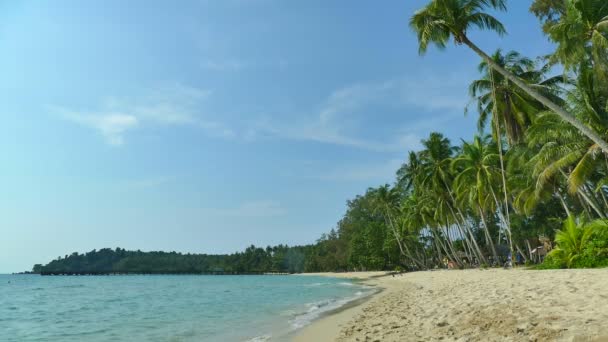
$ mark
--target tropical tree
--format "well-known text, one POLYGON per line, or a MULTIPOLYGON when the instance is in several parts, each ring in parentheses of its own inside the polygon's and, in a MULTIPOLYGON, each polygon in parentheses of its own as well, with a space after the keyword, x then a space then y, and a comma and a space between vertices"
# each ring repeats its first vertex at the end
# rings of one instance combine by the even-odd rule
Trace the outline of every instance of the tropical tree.
MULTIPOLYGON (((489 136, 481 137, 476 135, 471 143, 463 142, 460 154, 454 158, 451 165, 452 169, 457 175, 454 180, 454 186, 458 199, 462 202, 469 205, 472 209, 478 213, 483 225, 486 238, 486 242, 490 248, 496 261, 498 256, 494 244, 490 235, 487 217, 489 213, 493 213, 500 208, 499 202, 496 193, 501 190, 497 187, 500 179, 499 156, 496 146, 491 140, 489 136)), ((508 240, 510 246, 510 232, 505 224, 505 229, 507 229, 508 240)))
POLYGON ((449 140, 440 133, 432 132, 428 139, 422 140, 423 150, 417 153, 414 183, 419 198, 431 199, 431 205, 426 208, 427 212, 425 222, 429 229, 442 224, 448 226, 451 222, 460 232, 460 237, 464 239, 477 256, 479 261, 486 262, 485 258, 478 245, 474 235, 470 220, 468 220, 463 209, 458 206, 452 187, 454 176, 451 170, 451 160, 457 149, 451 145, 449 140))
POLYGON ((441 49, 445 48, 452 37, 456 44, 465 44, 485 60, 488 65, 522 89, 528 94, 561 117, 561 118, 575 127, 597 144, 603 151, 608 153, 608 143, 604 140, 594 131, 579 120, 572 114, 539 92, 528 85, 522 80, 498 64, 488 55, 470 40, 466 34, 471 27, 492 30, 503 36, 506 32, 504 26, 493 16, 482 11, 489 9, 504 11, 506 7, 506 0, 432 0, 425 7, 417 11, 410 20, 410 27, 417 33, 419 44, 419 53, 424 54, 431 43, 441 49))
MULTIPOLYGON (((608 181, 608 156, 602 152, 601 148, 578 131, 560 120, 552 112, 544 112, 539 115, 528 131, 527 136, 529 148, 537 150, 536 154, 529 159, 530 163, 534 165, 532 174, 537 178, 536 189, 542 189, 547 182, 552 182, 557 177, 564 177, 567 181, 569 194, 577 194, 599 217, 605 217, 608 203, 605 198, 608 181)), ((567 94, 567 104, 576 115, 604 137, 608 137, 608 83, 599 78, 593 71, 590 66, 581 66, 577 81, 567 94)))
POLYGON ((608 75, 608 3, 604 0, 566 0, 559 20, 551 24, 547 30, 548 36, 558 45, 553 57, 569 70, 577 68, 581 62, 586 60, 590 57, 597 72, 602 74, 604 78, 608 75))
MULTIPOLYGON (((504 135, 510 145, 521 143, 525 132, 536 114, 544 110, 544 106, 504 76, 490 67, 483 59, 478 68, 483 77, 472 82, 469 88, 470 95, 477 104, 477 109, 479 114, 478 129, 483 130, 490 118, 492 124, 490 125, 494 139, 498 142, 500 137, 504 135)), ((564 103, 561 99, 553 94, 559 92, 558 86, 563 80, 562 75, 549 78, 544 77, 549 69, 548 65, 536 70, 536 63, 532 60, 522 56, 517 51, 511 51, 505 54, 499 49, 491 56, 493 61, 525 82, 557 103, 564 103)))

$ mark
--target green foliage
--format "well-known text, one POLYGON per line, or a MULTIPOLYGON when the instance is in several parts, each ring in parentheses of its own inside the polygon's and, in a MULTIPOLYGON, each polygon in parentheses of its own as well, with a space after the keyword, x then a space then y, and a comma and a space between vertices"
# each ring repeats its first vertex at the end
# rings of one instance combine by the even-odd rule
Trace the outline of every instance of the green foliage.
POLYGON ((529 10, 540 20, 543 25, 543 30, 546 32, 558 21, 561 16, 565 14, 566 10, 566 1, 562 0, 534 0, 529 10))
POLYGON ((495 31, 502 36, 506 31, 501 23, 493 16, 482 11, 485 10, 506 10, 506 0, 432 0, 426 6, 415 13, 410 20, 410 27, 416 32, 419 43, 419 54, 425 53, 429 45, 433 44, 441 49, 445 48, 449 41, 450 37, 453 37, 454 41, 459 44, 466 41, 466 34, 469 29, 473 27, 495 31))
POLYGON ((584 268, 606 266, 608 265, 608 220, 596 220, 588 223, 584 221, 582 217, 577 220, 573 216, 569 216, 564 222, 562 229, 556 233, 555 240, 558 246, 547 255, 544 263, 546 268, 584 268))
POLYGON ((114 250, 106 248, 82 254, 76 253, 52 261, 46 265, 34 265, 34 273, 60 273, 65 274, 78 273, 101 274, 116 273, 169 274, 232 273, 236 274, 274 272, 289 273, 302 272, 304 268, 304 263, 307 253, 310 253, 312 246, 300 246, 290 247, 283 245, 273 247, 261 248, 253 246, 248 247, 244 252, 227 255, 187 254, 172 252, 155 252, 129 251, 119 248, 114 250))

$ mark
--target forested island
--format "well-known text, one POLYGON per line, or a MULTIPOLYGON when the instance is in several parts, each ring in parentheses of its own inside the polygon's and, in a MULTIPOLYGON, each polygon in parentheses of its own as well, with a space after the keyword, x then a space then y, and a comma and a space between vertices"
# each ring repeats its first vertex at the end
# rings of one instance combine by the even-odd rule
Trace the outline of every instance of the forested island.
MULTIPOLYGON (((244 251, 231 254, 198 254, 156 251, 145 252, 140 250, 130 251, 120 248, 105 248, 84 253, 75 252, 69 255, 59 257, 45 265, 36 264, 30 273, 46 275, 86 275, 121 274, 247 274, 292 273, 330 271, 345 271, 349 269, 349 262, 344 258, 348 252, 339 246, 346 246, 338 237, 337 232, 333 231, 329 234, 324 236, 315 244, 291 247, 286 245, 270 246, 264 248, 253 246, 248 247, 244 251)), ((387 269, 396 267, 383 259, 383 264, 374 264, 374 269, 387 269)))
POLYGON ((275 247, 261 248, 251 246, 241 253, 219 255, 197 254, 155 251, 148 252, 136 251, 129 251, 119 248, 113 249, 107 248, 96 250, 81 254, 76 252, 56 259, 45 265, 35 265, 32 271, 43 275, 114 274, 250 274, 273 273, 292 273, 305 271, 305 254, 310 250, 310 246, 303 246, 291 247, 280 245, 275 247))

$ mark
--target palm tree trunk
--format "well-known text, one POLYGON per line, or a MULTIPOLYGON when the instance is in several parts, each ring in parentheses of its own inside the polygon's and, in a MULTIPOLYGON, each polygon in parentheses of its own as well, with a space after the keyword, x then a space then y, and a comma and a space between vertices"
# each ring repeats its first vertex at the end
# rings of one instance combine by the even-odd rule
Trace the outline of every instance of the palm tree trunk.
POLYGON ((588 184, 586 184, 582 186, 583 191, 592 202, 595 209, 598 211, 598 215, 602 218, 606 218, 606 213, 602 210, 601 209, 601 205, 600 201, 594 193, 590 188, 588 184))
MULTIPOLYGON (((479 258, 479 263, 483 262, 487 264, 487 261, 480 248, 478 244, 471 228, 467 226, 466 229, 469 234, 470 234, 470 238, 477 251, 479 258)), ((458 213, 461 217, 464 223, 466 224, 466 220, 463 214, 460 209, 457 208, 458 213)))
POLYGON ((445 244, 440 237, 438 233, 432 230, 431 232, 436 243, 439 251, 443 251, 445 254, 447 259, 449 260, 451 255, 445 244))
MULTIPOLYGON (((466 223, 466 220, 460 209, 455 205, 456 201, 449 186, 448 186, 446 181, 442 178, 442 182, 444 186, 445 187, 451 201, 451 203, 457 210, 459 214, 462 219, 463 224, 466 223)), ((469 232, 471 236, 471 239, 475 245, 479 254, 479 261, 487 263, 487 262, 477 243, 473 234, 472 230, 468 229, 469 232)), ((452 209, 451 205, 449 209, 452 209)))
MULTIPOLYGON (((499 157, 501 169, 501 176, 503 185, 505 213, 504 220, 507 230, 510 250, 511 252, 511 262, 513 265, 514 257, 514 253, 512 241, 509 210, 508 197, 507 186, 505 172, 504 159, 503 155, 502 142, 500 138, 500 134, 498 120, 496 120, 496 126, 497 142, 499 153, 499 157)), ((496 100, 494 100, 494 110, 496 110, 496 100)), ((494 87, 493 92, 494 94, 494 87)))
MULTIPOLYGON (((511 254, 511 261, 513 264, 514 258, 514 251, 512 241, 511 229, 510 224, 508 220, 509 219, 504 216, 504 214, 500 208, 500 205, 497 196, 491 186, 490 189, 498 209, 499 216, 501 217, 501 220, 505 226, 507 238, 508 238, 508 242, 511 254)), ((508 205, 505 201, 505 207, 509 206, 508 205)), ((506 201, 506 196, 505 199, 506 201)))
POLYGON ((405 256, 405 253, 399 236, 392 222, 390 214, 389 208, 385 208, 388 221, 389 224, 396 240, 401 253, 401 254, 405 256))
MULTIPOLYGON (((476 254, 469 239, 469 235, 465 232, 465 228, 463 228, 460 224, 458 219, 454 212, 453 208, 449 206, 452 216, 454 219, 454 223, 456 226, 461 239, 464 241, 463 246, 464 251, 469 261, 470 262, 474 261, 473 260, 472 256, 476 254)), ((479 258, 478 254, 477 257, 479 258)))
MULTIPOLYGON (((460 209, 456 208, 459 214, 462 219, 463 227, 458 224, 459 228, 463 230, 462 234, 465 239, 465 241, 469 244, 469 248, 477 254, 478 261, 487 263, 478 245, 474 235, 471 229, 466 224, 466 220, 460 209)), ((453 207, 449 206, 451 213, 457 223, 458 222, 459 221, 457 217, 453 207)), ((473 263, 473 261, 471 258, 470 262, 473 263)))
POLYGON ((401 254, 408 258, 416 264, 421 267, 424 268, 422 263, 418 260, 412 256, 407 245, 408 244, 403 244, 396 229, 390 214, 390 209, 386 207, 386 212, 389 223, 394 234, 396 240, 398 244, 401 254))
POLYGON ((498 256, 496 250, 489 233, 489 228, 487 224, 485 216, 482 209, 480 205, 478 205, 478 208, 482 222, 484 226, 485 236, 486 234, 486 239, 491 248, 495 261, 495 262, 498 261, 498 256))
POLYGON ((584 200, 596 213, 600 218, 605 218, 605 214, 599 209, 596 203, 589 197, 584 188, 582 188, 578 190, 579 195, 584 199, 584 200))
POLYGON ((528 249, 528 254, 530 258, 530 259, 534 260, 534 258, 532 254, 532 249, 530 243, 528 239, 525 240, 526 244, 526 245, 528 249))
POLYGON ((464 36, 461 41, 465 44, 485 60, 491 67, 518 86, 532 97, 537 100, 557 114, 564 120, 572 125, 595 143, 602 149, 604 153, 608 153, 608 143, 601 138, 598 134, 580 121, 573 115, 556 104, 549 99, 530 87, 524 82, 511 73, 506 70, 499 65, 489 56, 466 37, 464 36))
POLYGON ((568 217, 571 215, 570 211, 565 201, 559 192, 558 191, 555 195, 560 201, 568 217))
POLYGON ((527 263, 528 259, 521 249, 517 244, 516 247, 517 250, 523 258, 525 263, 526 261, 527 263))
POLYGON ((444 227, 444 233, 446 237, 446 244, 448 248, 449 246, 449 253, 447 249, 446 248, 446 252, 449 256, 451 254, 453 261, 454 259, 459 266, 463 266, 462 260, 461 260, 457 254, 452 242, 451 239, 449 232, 449 227, 445 226, 447 227, 444 227))
POLYGON ((608 200, 607 200, 603 190, 603 188, 599 188, 598 190, 602 199, 604 206, 604 207, 608 209, 608 200))

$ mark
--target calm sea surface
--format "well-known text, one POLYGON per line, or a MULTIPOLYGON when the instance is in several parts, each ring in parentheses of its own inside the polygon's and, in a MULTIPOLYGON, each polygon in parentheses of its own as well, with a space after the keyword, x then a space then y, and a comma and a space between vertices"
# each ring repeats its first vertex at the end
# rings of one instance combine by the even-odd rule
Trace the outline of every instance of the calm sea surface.
POLYGON ((370 289, 342 279, 301 276, 68 276, 0 275, 0 341, 247 341, 284 340, 293 332, 309 323, 323 313, 341 306, 352 300, 370 294, 370 289))

